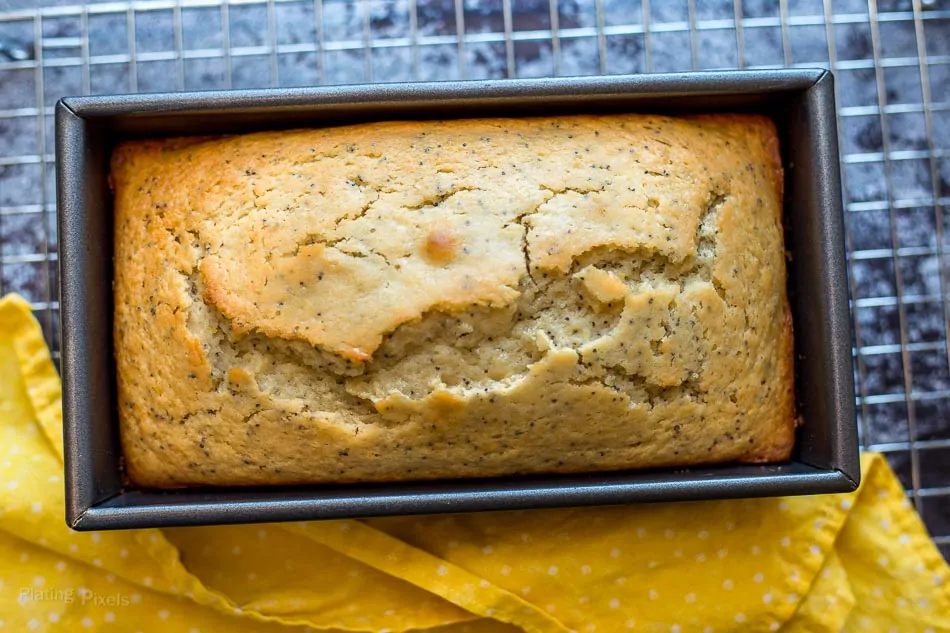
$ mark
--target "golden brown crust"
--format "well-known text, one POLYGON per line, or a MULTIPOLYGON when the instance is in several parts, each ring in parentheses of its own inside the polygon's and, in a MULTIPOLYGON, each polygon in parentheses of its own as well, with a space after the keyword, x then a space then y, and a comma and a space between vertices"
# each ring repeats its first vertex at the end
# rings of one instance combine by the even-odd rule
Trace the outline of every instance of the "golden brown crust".
POLYGON ((641 115, 374 124, 221 138, 137 142, 119 146, 112 157, 116 220, 115 332, 122 438, 129 476, 138 486, 227 485, 434 478, 788 459, 794 432, 792 345, 781 224, 781 165, 774 125, 766 118, 742 115, 675 118, 641 115))

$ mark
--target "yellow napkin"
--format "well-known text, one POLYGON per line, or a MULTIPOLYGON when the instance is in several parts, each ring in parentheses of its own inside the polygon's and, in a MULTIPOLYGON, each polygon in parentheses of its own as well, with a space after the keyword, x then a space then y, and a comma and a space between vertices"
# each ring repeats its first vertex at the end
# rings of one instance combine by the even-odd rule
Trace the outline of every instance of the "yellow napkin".
POLYGON ((77 533, 64 525, 60 383, 28 304, 17 296, 0 299, 0 626, 2 631, 153 631, 185 633, 227 631, 436 631, 446 633, 642 631, 671 632, 780 631, 795 632, 855 631, 950 632, 950 572, 882 457, 866 453, 862 460, 864 478, 859 491, 846 495, 522 512, 508 512, 304 523, 77 533))

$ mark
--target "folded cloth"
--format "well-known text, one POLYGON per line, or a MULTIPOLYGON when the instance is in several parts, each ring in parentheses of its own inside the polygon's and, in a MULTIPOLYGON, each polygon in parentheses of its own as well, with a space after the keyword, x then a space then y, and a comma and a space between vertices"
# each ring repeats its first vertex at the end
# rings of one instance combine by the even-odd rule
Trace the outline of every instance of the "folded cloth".
POLYGON ((853 631, 950 632, 950 572, 884 459, 875 454, 862 455, 863 481, 857 492, 841 495, 335 521, 78 533, 64 525, 64 509, 60 383, 39 327, 24 299, 9 295, 0 302, 0 625, 11 631, 61 630, 194 632, 199 631, 433 631, 453 633, 668 631, 672 632, 781 631, 798 632, 853 631))

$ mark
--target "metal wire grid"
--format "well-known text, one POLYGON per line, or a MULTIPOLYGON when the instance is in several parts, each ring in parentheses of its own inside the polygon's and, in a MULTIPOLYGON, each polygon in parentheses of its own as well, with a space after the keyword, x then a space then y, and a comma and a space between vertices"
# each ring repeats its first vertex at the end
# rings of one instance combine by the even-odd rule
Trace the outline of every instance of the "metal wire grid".
POLYGON ((57 252, 53 187, 52 106, 64 94, 458 78, 684 70, 717 67, 829 67, 837 74, 843 172, 847 194, 849 268, 855 329, 854 354, 863 447, 887 453, 946 555, 950 553, 950 386, 948 239, 944 229, 950 174, 950 3, 886 0, 741 2, 589 0, 223 0, 147 0, 42 8, 0 13, 0 92, 0 292, 19 291, 30 300, 57 359, 59 354, 57 252), (915 238, 914 221, 928 218, 924 238, 915 238), (854 143, 856 122, 865 126, 856 136, 871 134, 870 144, 854 143), (912 142, 899 132, 910 121, 912 142))

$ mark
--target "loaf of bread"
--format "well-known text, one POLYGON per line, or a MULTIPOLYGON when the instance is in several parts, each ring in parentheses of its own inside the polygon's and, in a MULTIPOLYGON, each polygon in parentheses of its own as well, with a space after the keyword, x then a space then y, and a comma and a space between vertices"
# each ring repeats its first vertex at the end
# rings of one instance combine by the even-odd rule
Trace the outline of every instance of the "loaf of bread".
POLYGON ((790 457, 795 427, 792 340, 781 217, 782 176, 776 131, 768 119, 750 115, 691 116, 612 115, 383 123, 227 137, 130 142, 117 147, 111 160, 115 202, 115 345, 122 444, 130 483, 144 487, 382 481, 780 461, 790 457))

